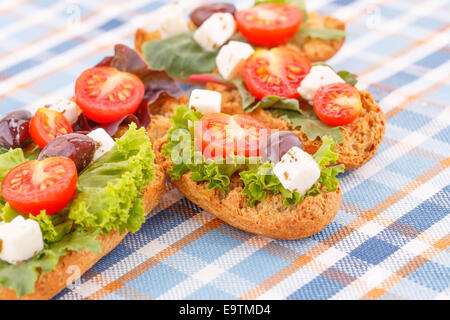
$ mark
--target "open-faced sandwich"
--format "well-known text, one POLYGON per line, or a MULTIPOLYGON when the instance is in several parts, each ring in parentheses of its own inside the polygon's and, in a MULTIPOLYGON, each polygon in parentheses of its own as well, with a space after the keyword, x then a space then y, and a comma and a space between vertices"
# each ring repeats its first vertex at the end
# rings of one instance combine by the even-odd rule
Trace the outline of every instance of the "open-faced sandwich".
POLYGON ((149 32, 143 29, 138 29, 135 36, 135 49, 142 54, 153 69, 166 70, 174 79, 186 81, 193 75, 213 72, 217 67, 216 61, 220 48, 230 40, 237 42, 236 50, 240 56, 245 55, 248 51, 248 47, 271 47, 285 45, 301 51, 310 61, 326 61, 338 52, 345 40, 345 24, 337 19, 330 17, 322 17, 315 13, 308 13, 302 0, 258 0, 253 7, 243 10, 237 10, 233 4, 224 2, 206 4, 197 8, 190 13, 190 20, 186 19, 183 7, 179 4, 172 4, 164 7, 156 13, 159 24, 159 29, 149 32))
MULTIPOLYGON (((151 33, 141 30, 136 33, 135 45, 152 68, 164 70, 177 79, 206 84, 206 89, 222 93, 222 107, 213 111, 231 114, 247 113, 272 129, 289 130, 299 136, 306 152, 313 154, 320 148, 323 136, 331 136, 337 144, 335 150, 339 155, 338 162, 345 165, 346 170, 358 168, 372 158, 382 140, 385 130, 385 119, 382 111, 369 92, 356 89, 356 75, 346 71, 335 72, 331 67, 319 61, 327 60, 338 51, 344 40, 344 24, 330 17, 322 18, 315 14, 307 14, 302 1, 256 1, 254 8, 237 11, 232 4, 221 3, 209 4, 198 8, 191 13, 191 23, 184 21, 182 9, 176 5, 167 6, 159 15, 161 29, 151 33), (189 32, 189 24, 194 31, 189 32)), ((170 126, 166 116, 165 121, 165 128, 170 126)))
POLYGON ((222 113, 202 113, 197 109, 212 110, 221 106, 221 95, 216 92, 197 89, 192 92, 189 106, 179 106, 171 119, 173 126, 166 136, 155 143, 157 163, 162 164, 172 182, 187 198, 229 224, 249 232, 273 238, 284 239, 298 239, 310 236, 325 228, 333 219, 338 211, 342 197, 336 176, 345 169, 343 165, 333 165, 338 156, 333 150, 335 143, 331 137, 323 137, 323 145, 312 155, 305 152, 299 138, 289 131, 273 130, 246 114, 229 115, 222 113))
POLYGON ((25 110, 12 111, 0 118, 0 179, 1 185, 0 208, 0 299, 50 299, 74 281, 120 243, 128 231, 136 232, 145 220, 145 216, 157 205, 164 190, 165 177, 163 168, 155 163, 155 154, 146 128, 150 127, 152 105, 169 96, 174 100, 181 95, 181 91, 165 72, 150 70, 137 52, 122 45, 117 45, 114 56, 105 58, 99 65, 84 71, 76 81, 74 98, 70 99, 61 98, 32 112, 25 110))

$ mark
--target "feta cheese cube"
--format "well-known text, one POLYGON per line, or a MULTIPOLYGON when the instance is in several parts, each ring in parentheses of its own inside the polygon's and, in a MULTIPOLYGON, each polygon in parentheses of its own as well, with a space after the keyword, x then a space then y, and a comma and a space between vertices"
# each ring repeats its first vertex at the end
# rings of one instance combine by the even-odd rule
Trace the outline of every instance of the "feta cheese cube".
POLYGON ((320 178, 320 169, 313 157, 304 151, 297 147, 293 147, 288 151, 274 167, 273 172, 277 176, 283 187, 293 192, 297 192, 303 196, 314 184, 320 178))
POLYGON ((86 135, 90 137, 95 141, 96 145, 93 161, 95 161, 109 151, 114 147, 115 143, 114 139, 103 129, 102 128, 98 128, 86 135))
POLYGON ((316 91, 322 86, 334 83, 344 83, 344 80, 335 72, 329 67, 321 65, 317 65, 312 67, 310 71, 302 81, 299 88, 297 90, 302 98, 306 99, 311 104, 313 104, 313 101, 316 91))
POLYGON ((221 109, 221 94, 218 92, 210 90, 194 89, 191 94, 189 104, 189 108, 200 112, 204 114, 213 113, 220 113, 221 109))
POLYGON ((244 63, 247 58, 255 52, 252 46, 246 43, 237 41, 230 41, 228 44, 223 46, 220 50, 217 56, 216 61, 217 66, 219 71, 223 78, 230 80, 236 78, 242 78, 242 71, 244 63))
POLYGON ((49 109, 62 113, 66 119, 67 119, 70 124, 74 124, 78 119, 82 112, 82 111, 74 101, 64 98, 57 98, 52 102, 46 105, 49 109))
POLYGON ((185 33, 189 31, 188 25, 184 15, 183 10, 178 4, 171 4, 161 8, 158 12, 158 20, 160 27, 161 35, 163 39, 171 38, 172 37, 185 33))
POLYGON ((229 13, 215 13, 204 22, 195 32, 193 37, 196 42, 206 51, 214 51, 218 49, 227 41, 232 37, 236 30, 236 24, 233 15, 229 13))
POLYGON ((12 264, 17 264, 31 258, 42 250, 44 246, 42 234, 39 224, 35 221, 30 219, 25 219, 21 216, 18 216, 8 223, 0 223, 0 259, 12 264))

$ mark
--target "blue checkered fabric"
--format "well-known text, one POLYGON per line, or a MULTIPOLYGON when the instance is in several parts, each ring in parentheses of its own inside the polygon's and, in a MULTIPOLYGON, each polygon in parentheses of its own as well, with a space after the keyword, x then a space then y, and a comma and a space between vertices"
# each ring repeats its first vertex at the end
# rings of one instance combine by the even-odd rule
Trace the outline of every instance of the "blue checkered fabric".
MULTIPOLYGON (((229 226, 187 200, 169 183, 162 201, 150 215, 140 231, 128 235, 116 249, 102 259, 79 280, 59 294, 55 299, 450 299, 450 256, 448 251, 450 222, 450 44, 450 2, 441 0, 418 1, 364 0, 307 0, 309 10, 336 17, 346 22, 348 36, 342 50, 328 62, 337 70, 347 70, 359 74, 358 88, 370 91, 386 113, 387 121, 386 135, 375 157, 361 168, 344 174, 341 184, 344 193, 342 205, 334 221, 320 233, 307 239, 295 241, 279 241, 250 234, 229 226)), ((139 0, 63 1, 41 0, 29 1, 0 1, 0 114, 14 109, 39 107, 50 95, 72 97, 76 78, 82 71, 94 65, 107 55, 111 55, 114 44, 122 43, 133 47, 133 36, 137 28, 155 29, 155 11, 170 1, 139 0)), ((204 1, 181 1, 187 10, 204 1)), ((253 1, 235 1, 239 8, 249 7, 253 1)))

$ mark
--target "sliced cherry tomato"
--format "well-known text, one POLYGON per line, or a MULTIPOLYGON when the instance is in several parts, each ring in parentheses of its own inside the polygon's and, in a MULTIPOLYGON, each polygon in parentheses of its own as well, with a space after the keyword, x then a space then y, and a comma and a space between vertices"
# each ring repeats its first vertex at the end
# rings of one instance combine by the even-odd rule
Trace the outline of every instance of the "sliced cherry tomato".
POLYGON ((75 90, 75 98, 78 104, 86 116, 90 119, 100 123, 110 123, 121 119, 125 116, 133 113, 137 110, 143 99, 145 91, 144 84, 138 77, 131 73, 123 72, 111 67, 101 66, 103 67, 96 67, 86 70, 80 75, 76 81, 75 90))
POLYGON ((238 29, 245 38, 251 43, 258 46, 272 47, 284 44, 295 35, 301 24, 303 19, 303 13, 301 9, 293 5, 268 3, 269 4, 262 4, 246 10, 236 11, 235 16, 238 29))
POLYGON ((315 94, 313 104, 314 109, 320 119, 325 123, 331 126, 339 126, 348 124, 355 120, 362 112, 362 104, 360 94, 356 88, 346 83, 335 83, 320 87, 315 94))
POLYGON ((41 148, 44 148, 47 144, 58 136, 68 134, 73 132, 71 124, 67 120, 62 113, 46 108, 39 108, 31 120, 29 129, 30 135, 35 143, 41 148))
POLYGON ((211 113, 202 117, 196 125, 196 144, 202 151, 205 158, 214 158, 218 157, 225 158, 235 155, 249 157, 253 157, 261 156, 260 149, 262 141, 271 133, 269 128, 255 119, 248 115, 242 114, 237 114, 232 116, 221 113, 211 113))
POLYGON ((61 210, 68 205, 70 201, 74 198, 76 191, 77 177, 77 170, 75 164, 71 159, 63 157, 53 157, 40 161, 34 160, 22 163, 11 170, 5 177, 1 185, 1 193, 4 199, 10 204, 12 208, 22 213, 27 214, 38 215, 42 210, 46 210, 46 214, 53 214, 61 210))
POLYGON ((287 98, 299 98, 300 96, 297 89, 303 79, 309 72, 311 68, 311 63, 302 53, 294 49, 283 47, 279 47, 268 50, 258 50, 247 59, 244 65, 243 77, 246 85, 250 93, 258 99, 261 99, 269 95, 274 95, 287 98))

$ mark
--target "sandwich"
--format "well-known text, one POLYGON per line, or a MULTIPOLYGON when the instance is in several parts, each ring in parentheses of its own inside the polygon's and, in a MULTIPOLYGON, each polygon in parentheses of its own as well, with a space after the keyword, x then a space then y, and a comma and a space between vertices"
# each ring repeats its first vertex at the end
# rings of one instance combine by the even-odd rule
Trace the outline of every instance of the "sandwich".
POLYGON ((117 45, 113 56, 105 58, 96 66, 83 71, 76 81, 74 98, 57 98, 35 110, 15 110, 0 118, 0 179, 1 185, 0 208, 0 299, 50 299, 73 282, 119 244, 128 232, 136 232, 145 221, 145 217, 159 202, 165 187, 165 175, 162 166, 155 163, 155 155, 148 129, 152 121, 151 106, 163 99, 178 100, 183 92, 164 71, 152 71, 135 51, 123 45, 117 45))
POLYGON ((312 155, 305 152, 300 139, 289 131, 272 130, 257 120, 245 114, 228 115, 223 113, 209 113, 205 114, 195 109, 204 103, 220 105, 220 93, 201 90, 192 92, 189 105, 178 107, 171 120, 173 126, 166 135, 155 143, 157 163, 164 167, 167 176, 178 189, 190 200, 227 223, 248 232, 279 239, 299 239, 313 235, 325 228, 333 219, 338 211, 342 196, 337 175, 344 171, 344 166, 334 164, 338 156, 333 150, 336 143, 329 137, 324 137, 322 146, 312 155))

